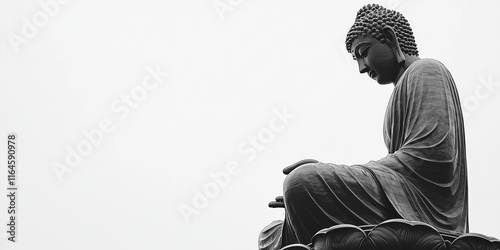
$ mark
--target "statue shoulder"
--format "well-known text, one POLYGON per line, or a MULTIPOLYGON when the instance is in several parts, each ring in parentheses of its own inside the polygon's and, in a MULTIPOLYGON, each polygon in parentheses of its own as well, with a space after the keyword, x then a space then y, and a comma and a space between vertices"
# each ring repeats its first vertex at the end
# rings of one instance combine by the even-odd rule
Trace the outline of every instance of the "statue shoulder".
POLYGON ((434 59, 428 58, 425 58, 414 61, 408 68, 406 74, 407 81, 411 83, 408 84, 418 84, 416 85, 425 84, 431 82, 435 83, 439 80, 451 79, 451 75, 445 65, 439 61, 434 59))
POLYGON ((429 58, 424 58, 417 60, 411 64, 408 68, 408 73, 419 73, 432 72, 436 73, 441 72, 443 71, 448 72, 448 70, 445 65, 441 62, 435 59, 429 58))
POLYGON ((444 64, 437 60, 428 58, 424 58, 415 61, 408 67, 399 81, 394 90, 394 95, 399 93, 399 95, 406 93, 405 95, 414 95, 411 93, 419 93, 431 91, 432 92, 439 92, 446 91, 445 89, 454 84, 453 78, 448 70, 444 65, 444 64))
POLYGON ((408 69, 408 70, 413 71, 417 71, 435 69, 446 69, 445 65, 439 61, 435 59, 429 58, 423 58, 418 60, 417 60, 410 65, 408 69))

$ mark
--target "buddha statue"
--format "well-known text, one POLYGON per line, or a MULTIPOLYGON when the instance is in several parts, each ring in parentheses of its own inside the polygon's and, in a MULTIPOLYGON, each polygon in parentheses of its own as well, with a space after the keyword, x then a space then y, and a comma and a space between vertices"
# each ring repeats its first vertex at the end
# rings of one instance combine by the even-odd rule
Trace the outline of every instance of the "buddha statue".
POLYGON ((308 244, 315 233, 322 229, 341 224, 364 225, 374 225, 390 219, 401 219, 424 222, 444 232, 457 233, 468 233, 468 195, 466 153, 463 117, 458 93, 453 78, 445 66, 437 60, 418 58, 419 54, 411 28, 406 18, 401 13, 370 3, 359 10, 346 38, 346 48, 358 65, 360 73, 365 73, 380 85, 393 84, 394 88, 387 107, 384 121, 383 134, 388 153, 385 157, 362 164, 352 165, 325 163, 309 159, 300 161, 284 169, 286 176, 283 185, 283 194, 270 203, 269 207, 281 207, 285 209, 285 219, 272 222, 259 234, 259 249, 278 249, 294 243, 308 244))

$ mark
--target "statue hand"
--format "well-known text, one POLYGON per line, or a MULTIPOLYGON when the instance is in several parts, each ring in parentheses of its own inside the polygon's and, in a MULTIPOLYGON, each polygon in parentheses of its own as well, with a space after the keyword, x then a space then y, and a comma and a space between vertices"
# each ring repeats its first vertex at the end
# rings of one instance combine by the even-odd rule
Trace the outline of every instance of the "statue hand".
POLYGON ((268 205, 269 207, 274 208, 285 208, 283 197, 284 196, 279 196, 275 198, 275 201, 271 201, 268 205))
POLYGON ((295 169, 300 166, 305 164, 312 163, 318 163, 318 161, 313 159, 306 159, 299 161, 296 163, 284 168, 283 171, 284 174, 287 175, 295 169))

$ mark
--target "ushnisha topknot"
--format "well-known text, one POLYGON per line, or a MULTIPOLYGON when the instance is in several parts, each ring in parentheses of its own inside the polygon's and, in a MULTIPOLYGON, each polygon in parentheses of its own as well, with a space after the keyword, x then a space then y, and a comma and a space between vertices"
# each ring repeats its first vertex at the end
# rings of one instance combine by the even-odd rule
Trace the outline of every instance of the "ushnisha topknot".
POLYGON ((400 13, 396 11, 388 9, 377 4, 369 4, 362 7, 358 12, 354 23, 347 34, 346 41, 346 48, 349 53, 351 53, 351 45, 356 38, 368 35, 382 42, 385 42, 385 37, 382 33, 382 28, 387 25, 393 28, 395 32, 401 49, 403 53, 410 55, 418 56, 418 50, 412 30, 406 18, 400 13))

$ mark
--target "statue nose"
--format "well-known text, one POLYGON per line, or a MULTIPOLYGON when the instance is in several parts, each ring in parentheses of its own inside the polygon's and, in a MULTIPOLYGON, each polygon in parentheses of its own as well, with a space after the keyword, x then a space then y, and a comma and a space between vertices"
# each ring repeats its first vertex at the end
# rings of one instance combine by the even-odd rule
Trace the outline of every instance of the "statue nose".
POLYGON ((368 72, 369 71, 369 67, 366 64, 363 59, 358 59, 358 63, 359 71, 361 74, 364 73, 368 72))

